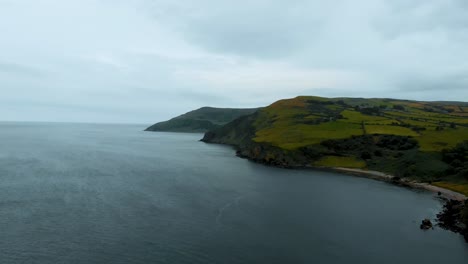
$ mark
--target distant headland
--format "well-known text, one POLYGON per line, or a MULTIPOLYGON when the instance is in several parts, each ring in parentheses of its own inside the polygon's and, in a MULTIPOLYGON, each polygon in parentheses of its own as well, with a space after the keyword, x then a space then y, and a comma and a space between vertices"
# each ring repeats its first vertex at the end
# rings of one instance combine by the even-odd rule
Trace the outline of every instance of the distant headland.
POLYGON ((145 131, 175 132, 202 133, 218 128, 232 121, 238 117, 251 114, 258 110, 258 108, 247 109, 225 108, 202 107, 166 121, 160 122, 148 127, 145 131))

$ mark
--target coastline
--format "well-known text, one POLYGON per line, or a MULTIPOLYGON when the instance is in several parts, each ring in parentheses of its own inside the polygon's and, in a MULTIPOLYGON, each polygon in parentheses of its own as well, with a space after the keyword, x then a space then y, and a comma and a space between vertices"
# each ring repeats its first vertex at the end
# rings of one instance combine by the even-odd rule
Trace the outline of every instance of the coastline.
MULTIPOLYGON (((414 180, 402 179, 390 174, 378 171, 369 170, 363 169, 352 168, 338 167, 321 167, 309 165, 304 166, 284 166, 284 168, 299 169, 326 170, 335 172, 339 172, 372 179, 389 182, 402 186, 429 191, 438 195, 438 197, 447 200, 455 200, 464 202, 464 201, 468 200, 467 196, 461 193, 452 190, 422 182, 419 182, 414 180)), ((250 157, 245 155, 241 155, 238 150, 235 156, 257 163, 261 163, 269 166, 278 167, 283 167, 278 165, 261 162, 250 157)), ((206 142, 204 143, 226 145, 235 147, 237 146, 233 145, 219 143, 206 142)))
MULTIPOLYGON (((236 156, 253 162, 275 167, 294 169, 305 169, 338 172, 345 174, 349 174, 358 177, 362 177, 391 183, 397 186, 423 190, 434 194, 433 198, 438 199, 444 202, 443 209, 439 214, 438 212, 436 223, 444 229, 449 230, 462 235, 468 243, 468 225, 466 217, 468 213, 468 200, 465 194, 441 187, 425 183, 398 177, 384 172, 363 169, 336 167, 321 167, 309 165, 297 166, 285 164, 272 163, 266 160, 258 159, 254 159, 247 155, 242 155, 242 151, 238 150, 236 152, 236 156)), ((421 229, 426 229, 429 225, 426 223, 429 222, 431 227, 434 225, 428 219, 424 219, 421 225, 421 229)))
POLYGON ((461 193, 456 192, 451 190, 425 183, 403 179, 397 179, 395 176, 381 172, 368 170, 337 167, 330 167, 324 169, 329 169, 335 171, 351 174, 363 176, 377 180, 390 181, 406 186, 413 188, 422 189, 438 194, 439 193, 441 194, 438 196, 449 200, 465 201, 468 197, 461 193))

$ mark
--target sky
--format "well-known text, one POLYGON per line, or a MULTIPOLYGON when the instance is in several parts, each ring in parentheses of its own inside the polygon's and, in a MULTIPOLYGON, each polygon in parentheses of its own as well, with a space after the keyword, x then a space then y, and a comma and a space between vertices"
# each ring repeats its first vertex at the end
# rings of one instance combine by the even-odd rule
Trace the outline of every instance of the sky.
POLYGON ((94 122, 101 123, 137 123, 152 124, 203 106, 226 107, 255 107, 268 105, 276 100, 303 95, 313 95, 329 97, 379 97, 424 100, 445 100, 468 101, 468 0, 284 0, 280 1, 250 0, 225 1, 207 0, 0 0, 0 121, 94 122))

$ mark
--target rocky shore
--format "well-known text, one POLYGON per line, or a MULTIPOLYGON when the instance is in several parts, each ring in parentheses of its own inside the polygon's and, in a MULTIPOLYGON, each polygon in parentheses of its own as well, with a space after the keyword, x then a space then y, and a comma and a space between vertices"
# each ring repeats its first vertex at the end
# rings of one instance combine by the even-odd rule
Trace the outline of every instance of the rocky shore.
POLYGON ((439 226, 445 229, 450 230, 454 232, 462 234, 468 243, 468 200, 463 201, 453 200, 448 200, 444 206, 443 211, 437 215, 438 225, 439 226))
POLYGON ((393 182, 402 185, 414 188, 423 189, 437 194, 444 199, 449 200, 464 201, 468 199, 464 194, 459 193, 440 187, 432 185, 425 183, 418 182, 405 179, 401 179, 392 175, 381 172, 368 170, 356 169, 336 167, 331 169, 337 171, 358 175, 365 176, 370 178, 393 182))

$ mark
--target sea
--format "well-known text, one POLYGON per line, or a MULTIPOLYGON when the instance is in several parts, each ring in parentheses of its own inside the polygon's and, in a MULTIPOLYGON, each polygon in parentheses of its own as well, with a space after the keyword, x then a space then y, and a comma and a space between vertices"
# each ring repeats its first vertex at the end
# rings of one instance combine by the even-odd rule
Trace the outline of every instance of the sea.
POLYGON ((145 125, 2 122, 0 126, 0 263, 62 263, 66 264, 83 263, 141 264, 160 263, 279 263, 283 264, 306 263, 357 263, 362 264, 409 263, 468 264, 468 245, 460 235, 439 228, 423 231, 418 227, 424 218, 434 219, 442 207, 442 202, 433 193, 396 186, 389 183, 338 173, 315 170, 294 170, 269 167, 236 157, 233 147, 199 142, 203 134, 144 132, 145 125))

